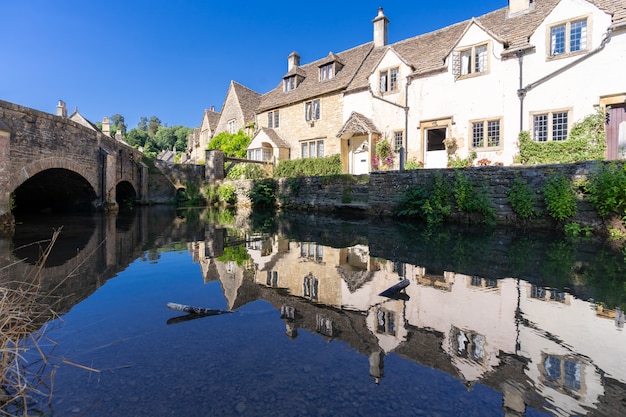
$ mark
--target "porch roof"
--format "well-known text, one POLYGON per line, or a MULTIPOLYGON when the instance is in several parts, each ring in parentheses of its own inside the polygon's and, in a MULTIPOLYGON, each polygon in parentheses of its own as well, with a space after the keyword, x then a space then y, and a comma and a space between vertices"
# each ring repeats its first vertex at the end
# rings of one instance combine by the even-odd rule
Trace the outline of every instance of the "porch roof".
POLYGON ((344 124, 336 136, 339 138, 348 138, 357 134, 362 134, 362 135, 375 133, 380 134, 381 133, 375 125, 370 119, 363 115, 357 112, 352 112, 350 116, 344 124))

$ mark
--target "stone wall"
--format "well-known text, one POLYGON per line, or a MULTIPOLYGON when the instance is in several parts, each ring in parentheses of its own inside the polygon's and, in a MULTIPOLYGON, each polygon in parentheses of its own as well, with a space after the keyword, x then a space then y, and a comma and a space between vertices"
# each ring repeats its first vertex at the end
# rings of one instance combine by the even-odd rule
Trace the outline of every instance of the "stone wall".
MULTIPOLYGON (((456 169, 422 169, 399 172, 395 171, 374 172, 367 176, 357 177, 346 175, 327 177, 314 177, 283 179, 278 180, 277 196, 280 207, 287 211, 359 212, 365 215, 386 217, 392 215, 398 204, 397 200, 409 189, 415 187, 426 187, 439 175, 447 178, 449 183, 453 184, 457 170, 473 182, 475 191, 487 195, 499 224, 506 225, 520 223, 508 200, 508 192, 515 178, 519 177, 525 179, 530 186, 536 190, 537 198, 535 210, 544 214, 532 220, 533 225, 539 227, 550 227, 554 223, 547 213, 541 189, 550 175, 561 172, 572 181, 576 182, 586 179, 590 173, 594 172, 602 162, 589 161, 574 164, 552 165, 529 167, 503 167, 493 166, 456 169)), ((602 220, 588 202, 579 197, 577 214, 571 219, 584 225, 599 226, 602 220)), ((253 181, 236 181, 239 201, 244 201, 247 206, 251 203, 247 195, 252 186, 253 181)), ((469 221, 467 213, 459 213, 453 209, 451 220, 461 223, 469 221)))

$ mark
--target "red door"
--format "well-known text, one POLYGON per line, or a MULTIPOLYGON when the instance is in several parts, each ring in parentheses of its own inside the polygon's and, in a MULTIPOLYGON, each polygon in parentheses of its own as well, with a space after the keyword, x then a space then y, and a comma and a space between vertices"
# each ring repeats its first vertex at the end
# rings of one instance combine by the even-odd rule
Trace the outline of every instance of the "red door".
MULTIPOLYGON (((625 147, 626 143, 619 143, 620 135, 620 129, 621 131, 622 142, 626 140, 626 105, 615 105, 608 109, 607 114, 606 128, 607 150, 607 159, 611 160, 620 159, 620 146, 625 147)), ((623 159, 625 150, 623 148, 621 156, 623 159)))

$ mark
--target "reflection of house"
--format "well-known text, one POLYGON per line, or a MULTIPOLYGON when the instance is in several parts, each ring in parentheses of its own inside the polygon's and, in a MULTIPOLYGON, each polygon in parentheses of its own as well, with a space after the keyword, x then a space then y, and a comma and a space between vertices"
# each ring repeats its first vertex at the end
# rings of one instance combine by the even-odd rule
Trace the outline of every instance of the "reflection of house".
POLYGON ((208 143, 216 133, 217 125, 221 114, 216 112, 212 106, 210 110, 205 110, 203 116, 200 128, 197 128, 189 135, 188 140, 187 152, 189 155, 189 163, 198 163, 204 161, 206 157, 206 151, 208 143))

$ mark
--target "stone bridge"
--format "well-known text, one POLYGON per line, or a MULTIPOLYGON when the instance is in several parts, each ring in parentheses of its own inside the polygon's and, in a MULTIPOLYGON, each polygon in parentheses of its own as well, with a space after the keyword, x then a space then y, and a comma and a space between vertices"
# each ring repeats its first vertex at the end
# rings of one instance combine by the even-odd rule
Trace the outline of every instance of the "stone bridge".
POLYGON ((0 100, 0 218, 12 218, 11 213, 77 210, 91 210, 95 208, 116 209, 126 200, 144 204, 147 200, 148 184, 148 168, 142 161, 143 154, 122 142, 103 133, 85 120, 77 122, 67 117, 67 111, 54 115, 0 100))

